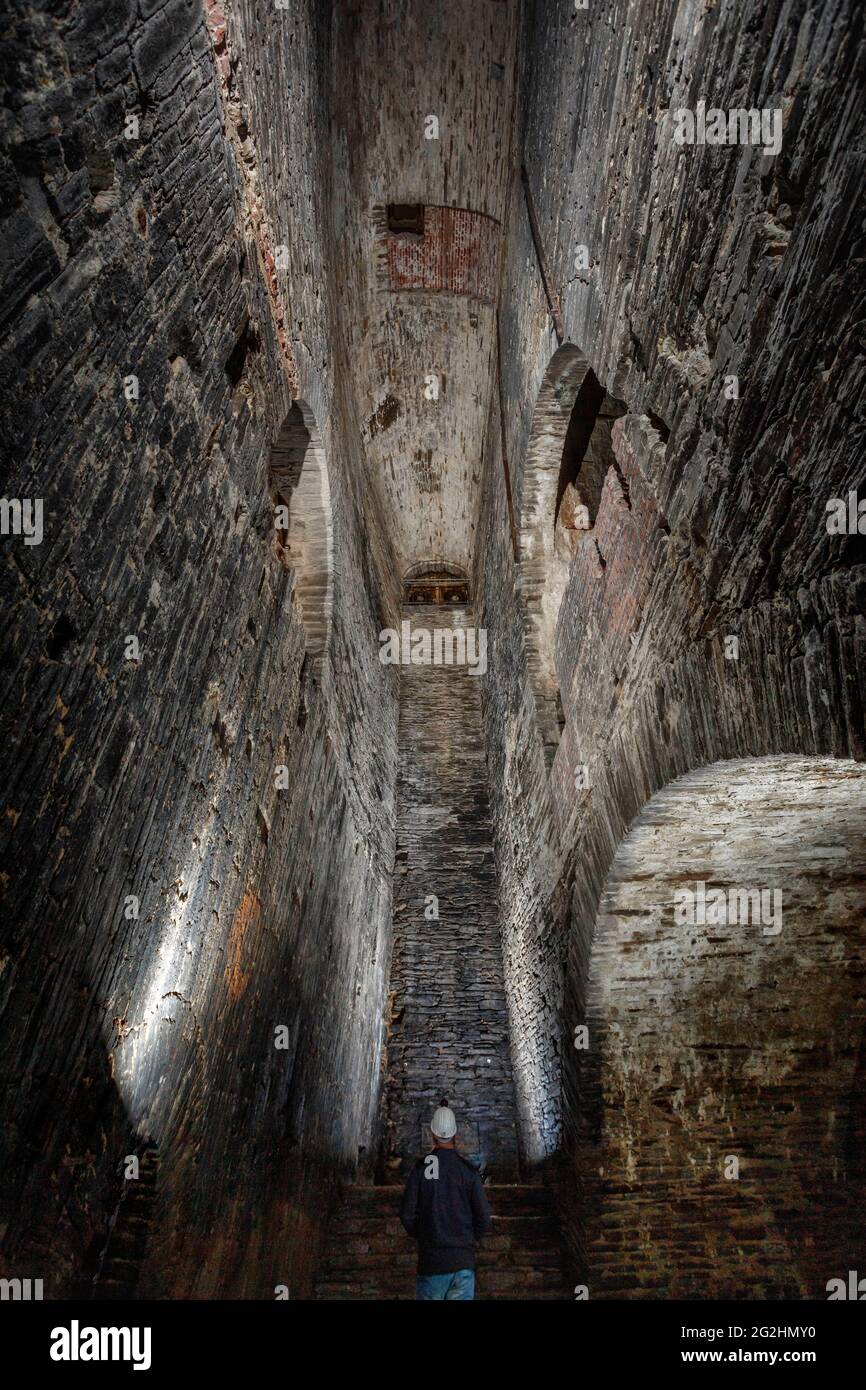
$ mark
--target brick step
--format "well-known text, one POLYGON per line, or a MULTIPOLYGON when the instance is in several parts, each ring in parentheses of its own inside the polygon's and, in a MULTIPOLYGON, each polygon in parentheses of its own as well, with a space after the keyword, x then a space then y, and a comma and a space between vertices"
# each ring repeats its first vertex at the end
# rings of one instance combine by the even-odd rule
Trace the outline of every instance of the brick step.
MULTIPOLYGON (((416 1274, 416 1262, 414 1258, 405 1263, 388 1265, 354 1266, 346 1268, 326 1265, 320 1269, 316 1282, 317 1292, 327 1285, 340 1284, 375 1287, 384 1293, 392 1289, 397 1291, 410 1287, 413 1291, 416 1274)), ((558 1258, 543 1265, 479 1264, 476 1273, 479 1285, 498 1292, 513 1288, 525 1288, 534 1287, 555 1290, 564 1288, 564 1279, 558 1258)))
MULTIPOLYGON (((386 1260, 405 1251, 414 1251, 417 1243, 401 1229, 393 1233, 380 1233, 374 1236, 339 1236, 329 1233, 328 1244, 329 1251, 343 1262, 357 1257, 377 1256, 386 1260)), ((484 1255, 492 1258, 502 1254, 528 1257, 559 1247, 558 1230, 549 1228, 535 1233, 524 1231, 503 1231, 495 1222, 491 1230, 478 1245, 479 1256, 484 1255)))
POLYGON ((99 1289, 99 1300, 109 1300, 128 1301, 131 1296, 129 1281, 125 1278, 118 1279, 111 1277, 100 1278, 99 1289))
MULTIPOLYGON (((414 1299, 417 1247, 400 1225, 398 1213, 403 1187, 391 1184, 375 1187, 351 1186, 344 1190, 342 1203, 331 1217, 326 1250, 316 1282, 316 1297, 325 1300, 414 1299)), ((491 1184, 486 1189, 493 1213, 493 1226, 478 1248, 476 1299, 569 1299, 562 1272, 555 1191, 550 1188, 516 1184, 491 1184)))
POLYGON ((562 1272, 558 1265, 554 1268, 539 1269, 509 1268, 501 1266, 479 1271, 477 1276, 479 1284, 490 1293, 504 1293, 512 1290, 531 1289, 541 1289, 552 1292, 564 1290, 564 1281, 562 1272))
MULTIPOLYGON (((397 1293, 382 1293, 382 1289, 345 1289, 337 1284, 322 1286, 316 1297, 329 1302, 414 1302, 414 1290, 397 1293)), ((506 1302, 565 1302, 570 1295, 566 1293, 552 1293, 543 1289, 533 1289, 529 1295, 524 1290, 520 1293, 486 1294, 475 1288, 475 1302, 495 1302, 499 1300, 506 1302)))
MULTIPOLYGON (((495 1214, 503 1216, 554 1214, 556 1209, 556 1197, 552 1189, 537 1186, 517 1185, 488 1185, 485 1189, 491 1208, 495 1214)), ((362 1218, 366 1215, 377 1218, 398 1212, 403 1191, 403 1186, 390 1185, 374 1187, 349 1186, 343 1190, 342 1204, 336 1215, 348 1214, 362 1218)))
MULTIPOLYGON (((392 1300, 415 1301, 415 1277, 413 1272, 409 1277, 396 1281, 331 1280, 318 1282, 316 1286, 316 1298, 320 1300, 348 1301, 392 1300)), ((545 1282, 524 1280, 502 1281, 492 1284, 479 1275, 476 1280, 475 1297, 477 1301, 490 1301, 501 1299, 564 1301, 570 1299, 570 1293, 561 1280, 545 1282)))
POLYGON ((153 1225, 155 1204, 157 1197, 159 1169, 159 1157, 151 1147, 141 1156, 138 1179, 129 1181, 125 1186, 103 1256, 101 1267, 94 1281, 93 1294, 94 1299, 128 1299, 134 1297, 142 1262, 153 1225))
POLYGON ((511 1267, 560 1268, 561 1258, 558 1241, 528 1245, 506 1245, 500 1248, 494 1244, 493 1238, 487 1236, 479 1249, 477 1260, 479 1268, 492 1267, 501 1262, 511 1267))
MULTIPOLYGON (((543 1203, 556 1201, 556 1190, 555 1186, 538 1183, 485 1183, 485 1191, 506 1196, 512 1195, 522 1201, 527 1200, 543 1203)), ((365 1203, 401 1194, 404 1185, 401 1181, 375 1184, 349 1183, 344 1185, 342 1190, 345 1200, 356 1199, 365 1203)))
POLYGON ((131 1248, 135 1248, 144 1243, 144 1238, 151 1227, 152 1222, 148 1220, 141 1223, 140 1229, 131 1229, 128 1225, 121 1229, 116 1230, 112 1238, 112 1248, 125 1253, 131 1248))
MULTIPOLYGON (((535 1258, 557 1246, 557 1228, 546 1221, 542 1230, 504 1230, 494 1219, 492 1229, 478 1247, 478 1258, 487 1265, 499 1258, 520 1257, 535 1258)), ((405 1255, 413 1255, 416 1245, 401 1227, 396 1232, 365 1236, 329 1237, 328 1246, 333 1258, 347 1265, 360 1260, 381 1259, 385 1261, 405 1255)))
POLYGON ((135 1258, 127 1259, 120 1257, 113 1257, 103 1265, 103 1276, 108 1280, 128 1280, 137 1274, 139 1260, 135 1258))
POLYGON ((504 1184, 492 1185, 486 1189, 491 1206, 497 1212, 503 1215, 552 1214, 556 1212, 556 1191, 548 1187, 504 1184))
MULTIPOLYGON (((374 1205, 356 1200, 343 1202, 334 1212, 332 1220, 370 1221, 399 1220, 402 1189, 387 1201, 382 1200, 374 1205)), ((493 1215, 505 1219, 533 1219, 556 1218, 556 1209, 552 1202, 539 1203, 535 1198, 522 1203, 511 1197, 503 1199, 499 1193, 487 1191, 488 1199, 493 1215)))
MULTIPOLYGON (((329 1229, 332 1239, 347 1242, 364 1241, 381 1244, 388 1249, 393 1241, 406 1238, 405 1232, 398 1218, 392 1214, 378 1218, 367 1215, 362 1217, 352 1216, 342 1213, 333 1218, 329 1229)), ((498 1237, 504 1237, 515 1243, 553 1240, 559 1231, 559 1224, 555 1217, 548 1215, 538 1215, 502 1216, 494 1211, 491 1233, 498 1237)))

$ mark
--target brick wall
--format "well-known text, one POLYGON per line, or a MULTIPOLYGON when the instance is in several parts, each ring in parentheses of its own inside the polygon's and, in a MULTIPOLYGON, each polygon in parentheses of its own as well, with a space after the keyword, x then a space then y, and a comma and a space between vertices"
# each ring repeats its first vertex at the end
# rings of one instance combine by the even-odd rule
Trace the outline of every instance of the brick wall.
POLYGON ((864 942, 858 929, 866 912, 864 796, 866 768, 846 760, 782 757, 715 763, 670 784, 647 803, 618 849, 599 904, 587 990, 588 1046, 575 1051, 579 1082, 580 1138, 576 1158, 589 1297, 824 1298, 828 1281, 858 1267, 864 1232, 862 1067, 864 942), (675 915, 675 893, 761 888, 770 895, 764 919, 680 922, 675 915))
MULTIPOLYGON (((498 677, 486 685, 484 703, 522 1147, 540 1158, 557 1147, 560 1102, 567 1145, 578 1110, 568 1040, 585 1007, 585 987, 598 900, 617 845, 645 801, 669 780, 715 759, 784 752, 863 758, 864 574, 857 538, 830 538, 824 524, 826 501, 854 486, 863 469, 848 415, 861 383, 853 347, 856 314, 838 290, 858 259, 847 190, 855 179, 854 110, 845 105, 862 37, 851 5, 786 4, 752 25, 749 5, 700 12, 690 5, 630 5, 577 12, 563 0, 528 14, 524 40, 526 113, 523 152, 553 289, 560 296, 565 339, 585 354, 604 388, 629 409, 613 431, 615 465, 607 476, 594 532, 579 542, 557 627, 556 668, 567 720, 549 778, 523 650, 496 412, 488 418, 482 537, 474 573, 498 677), (750 149, 678 149, 665 140, 661 112, 702 99, 734 105, 733 93, 785 111, 783 150, 775 162, 750 149), (836 154, 819 172, 812 152, 830 142, 836 154), (725 659, 725 637, 739 639, 739 660, 725 659), (820 75, 830 62, 838 84, 829 93, 820 75), (725 380, 738 376, 739 397, 725 395, 725 380), (586 764, 590 785, 578 786, 574 775, 586 764), (588 248, 589 269, 580 269, 579 247, 588 248)), ((514 171, 500 312, 506 444, 518 516, 535 401, 557 347, 524 202, 514 171)))
POLYGON ((386 287, 392 291, 423 290, 467 295, 488 303, 495 300, 501 229, 495 219, 467 209, 429 206, 424 208, 424 231, 422 237, 384 232, 388 274, 386 287))
POLYGON ((227 39, 196 3, 79 8, 64 18, 17 10, 3 121, 5 340, 2 358, 8 495, 44 498, 43 544, 3 538, 3 740, 8 770, 4 827, 0 1075, 4 1128, 2 1271, 45 1278, 46 1298, 89 1288, 122 1187, 122 1157, 150 1142, 160 1160, 151 1239, 138 1287, 146 1296, 272 1296, 277 1282, 302 1292, 319 1237, 327 1188, 374 1147, 391 915, 397 681, 378 663, 375 636, 394 593, 378 581, 388 543, 350 465, 351 417, 320 346, 329 337, 327 272, 298 258, 322 240, 324 109, 314 79, 324 38, 306 7, 295 14, 292 46, 276 44, 285 122, 266 120, 233 12, 227 39), (312 680, 291 577, 274 555, 266 462, 296 390, 311 406, 321 433, 339 555, 329 655, 319 678, 312 680), (288 171, 293 199, 276 179, 262 206, 252 204, 248 169, 265 154, 288 171), (283 240, 292 247, 277 295, 266 253, 283 240), (128 114, 139 115, 137 139, 123 136, 128 114), (139 659, 126 660, 128 636, 139 639, 139 659), (123 392, 129 374, 138 377, 137 399, 123 392), (276 766, 287 767, 285 790, 275 787, 276 766))
MULTIPOLYGON (((513 1176, 517 1160, 514 1103, 498 923, 499 906, 480 715, 480 686, 488 676, 472 674, 466 665, 427 665, 400 667, 399 766, 396 799, 397 833, 393 955, 387 1058, 388 1153, 404 1162, 417 1156, 424 1127, 443 1096, 453 1105, 470 1153, 479 1154, 496 1178, 513 1176)), ((403 611, 413 631, 472 627, 471 609, 416 606, 403 611)))

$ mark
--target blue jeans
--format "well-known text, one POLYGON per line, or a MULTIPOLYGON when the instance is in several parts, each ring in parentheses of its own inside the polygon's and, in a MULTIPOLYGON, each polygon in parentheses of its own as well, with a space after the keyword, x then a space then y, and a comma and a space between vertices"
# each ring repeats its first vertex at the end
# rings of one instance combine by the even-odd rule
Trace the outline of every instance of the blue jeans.
POLYGON ((418 1275, 416 1281, 416 1300, 474 1300, 475 1272, 471 1269, 463 1269, 450 1273, 431 1275, 418 1275))

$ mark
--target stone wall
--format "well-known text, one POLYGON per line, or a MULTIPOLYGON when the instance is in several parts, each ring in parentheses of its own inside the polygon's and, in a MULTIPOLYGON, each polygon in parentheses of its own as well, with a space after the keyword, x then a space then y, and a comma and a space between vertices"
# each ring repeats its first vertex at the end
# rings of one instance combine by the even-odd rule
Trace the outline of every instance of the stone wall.
MULTIPOLYGON (((465 1148, 498 1182, 514 1176, 517 1158, 514 1099, 498 925, 499 903, 480 712, 480 687, 488 676, 474 673, 468 665, 420 664, 400 667, 399 767, 396 800, 397 836, 394 900, 394 941, 387 1056, 387 1162, 393 1174, 419 1155, 432 1112, 444 1097, 455 1110, 465 1148)), ((403 610, 408 632, 419 643, 426 632, 472 629, 471 609, 415 606, 403 610)))
POLYGON ((502 266, 499 239, 490 239, 490 218, 502 229, 513 123, 516 56, 516 8, 489 2, 393 0, 372 7, 368 0, 336 0, 333 10, 333 212, 341 318, 351 345, 348 366, 360 419, 365 471, 381 496, 390 524, 399 577, 420 563, 444 561, 469 569, 476 546, 483 438, 495 351, 493 306, 502 266), (416 246, 430 262, 424 288, 389 289, 386 210, 388 204, 424 204, 427 235, 416 246), (484 216, 476 219, 441 212, 447 206, 484 216))
MULTIPOLYGON (((866 589, 861 537, 827 535, 825 505, 862 481, 862 452, 850 411, 863 390, 862 359, 855 348, 858 308, 842 287, 857 275, 858 253, 850 189, 856 185, 857 65, 863 30, 850 4, 599 4, 579 13, 563 0, 528 11, 523 41, 523 156, 553 290, 560 299, 564 339, 581 350, 607 391, 629 409, 613 430, 614 455, 594 526, 578 545, 557 628, 556 667, 566 722, 549 779, 521 637, 518 575, 511 541, 497 415, 492 410, 486 435, 485 502, 476 576, 492 651, 485 703, 514 1064, 524 1152, 541 1160, 559 1144, 559 1056, 563 1056, 567 1143, 572 1143, 576 1101, 570 1034, 584 1012, 586 974, 598 900, 617 845, 642 805, 667 781, 713 760, 786 751, 864 758, 863 686, 866 589), (709 104, 778 107, 784 112, 784 145, 776 160, 751 147, 677 147, 663 113, 704 99, 709 104)), ((519 519, 534 404, 557 342, 527 212, 515 168, 500 312, 505 441, 519 519)))
POLYGON ((589 971, 586 1018, 589 1032, 575 1051, 580 1093, 580 1144, 577 1154, 589 1297, 824 1298, 828 1280, 857 1267, 864 1237, 863 1009, 866 830, 866 768, 846 760, 781 757, 715 763, 670 784, 649 801, 618 850, 601 898, 589 971), (764 893, 758 915, 754 898, 731 899, 737 889, 764 893))
MULTIPOLYGON (((44 1278, 49 1297, 90 1287, 123 1193, 123 1155, 149 1147, 152 1235, 139 1283, 145 1295, 272 1297, 276 1283, 305 1292, 331 1184, 368 1167, 377 1148, 394 868, 399 672, 378 662, 378 632, 399 621, 400 576, 411 563, 473 564, 474 620, 489 631, 488 674, 457 722, 448 720, 450 688, 419 681, 404 703, 403 816, 423 874, 447 871, 411 766, 427 767, 413 700, 455 749, 455 768, 430 771, 430 796, 458 806, 453 843, 481 875, 456 874, 453 895, 483 927, 475 979, 496 1039, 495 1129, 507 1134, 506 1097, 513 1080, 521 1160, 528 1170, 575 1141, 580 1095, 571 1031, 582 1021, 598 902, 617 847, 642 806, 672 779, 717 760, 785 753, 863 760, 866 579, 862 536, 827 534, 826 503, 863 484, 858 215, 863 19, 855 0, 627 0, 428 6, 400 0, 372 15, 363 0, 264 9, 253 0, 86 4, 60 17, 18 1, 4 23, 2 112, 4 495, 44 504, 42 543, 3 536, 3 740, 8 765, 0 937, 0 1082, 6 1131, 0 1240, 4 1273, 44 1278), (510 469, 518 529, 528 496, 526 463, 536 402, 554 352, 571 343, 612 400, 625 403, 591 528, 577 544, 545 673, 548 726, 565 719, 559 743, 540 730, 524 603, 505 484, 510 469), (394 200, 482 212, 503 228, 498 307, 442 290, 379 292, 381 209, 394 200), (331 554, 329 650, 311 661, 294 576, 275 550, 267 465, 295 399, 314 426, 328 478, 324 553, 331 554), (781 110, 783 149, 674 145, 668 112, 700 102, 781 110), (512 1078, 508 1076, 492 914, 497 890, 512 1078)), ((481 1025, 473 1003, 463 1029, 480 1031, 455 1103, 477 1104, 481 1025)), ((569 1222, 577 1259, 587 1253, 578 1216, 569 1222)), ((407 860, 407 903, 425 896, 407 860)))
POLYGON ((8 769, 4 824, 0 1074, 6 1147, 2 1183, 2 1272, 44 1278, 47 1298, 89 1288, 123 1191, 123 1156, 153 1146, 159 1176, 140 1292, 156 1296, 272 1296, 278 1282, 303 1292, 318 1240, 327 1187, 375 1145, 383 1007, 389 960, 397 680, 377 662, 376 635, 392 600, 379 583, 388 543, 352 466, 356 429, 322 344, 332 339, 327 242, 326 109, 317 80, 327 42, 311 6, 296 8, 292 44, 279 45, 282 122, 265 119, 254 64, 215 9, 177 0, 163 6, 81 6, 62 19, 22 4, 7 21, 2 171, 9 212, 3 230, 6 495, 44 500, 43 543, 3 537, 3 744, 8 769), (329 658, 313 680, 290 573, 276 557, 267 481, 268 453, 295 395, 307 402, 322 434, 339 555, 329 658), (265 207, 254 203, 250 173, 263 150, 294 179, 288 200, 276 179, 265 207), (288 269, 276 290, 268 254, 283 241, 292 246, 288 269))

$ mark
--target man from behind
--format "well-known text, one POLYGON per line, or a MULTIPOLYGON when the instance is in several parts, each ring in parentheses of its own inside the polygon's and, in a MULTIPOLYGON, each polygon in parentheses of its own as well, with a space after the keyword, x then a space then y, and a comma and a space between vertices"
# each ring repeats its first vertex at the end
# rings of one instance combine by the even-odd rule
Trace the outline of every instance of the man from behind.
POLYGON ((457 1151, 457 1127, 454 1113, 444 1101, 432 1117, 430 1128, 433 1140, 433 1150, 416 1162, 409 1176, 402 1200, 400 1216, 404 1228, 418 1243, 417 1300, 474 1300, 476 1244, 491 1227, 491 1212, 478 1170, 457 1151))

